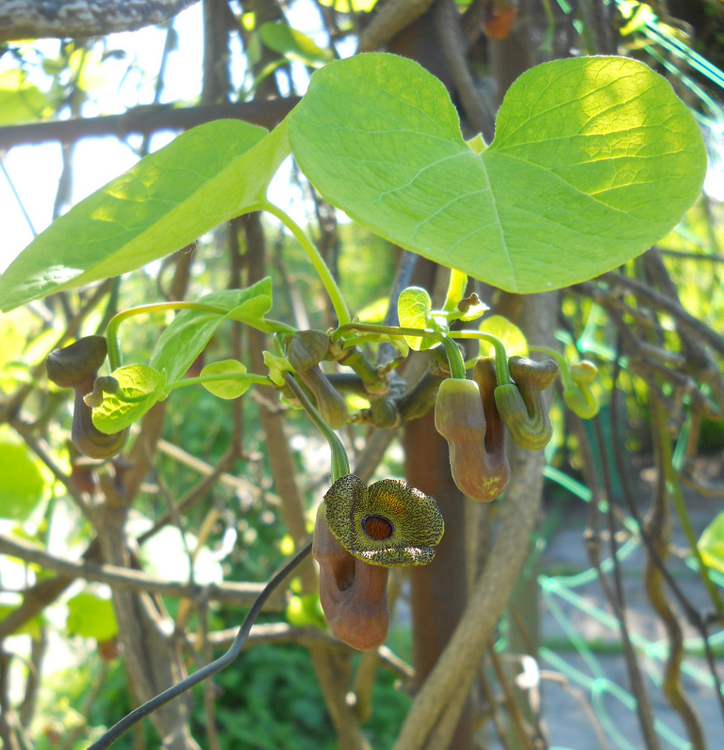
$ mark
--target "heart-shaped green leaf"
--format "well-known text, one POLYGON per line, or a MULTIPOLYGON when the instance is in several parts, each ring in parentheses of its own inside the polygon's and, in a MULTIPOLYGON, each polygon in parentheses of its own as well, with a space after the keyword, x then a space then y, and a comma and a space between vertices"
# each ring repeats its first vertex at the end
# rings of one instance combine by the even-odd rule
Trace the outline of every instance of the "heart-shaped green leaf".
POLYGON ((413 61, 391 55, 369 54, 333 62, 313 75, 307 95, 289 118, 290 140, 296 161, 325 198, 356 220, 403 247, 512 292, 533 293, 562 287, 596 276, 641 253, 676 225, 699 194, 707 166, 704 144, 696 122, 666 80, 636 60, 614 57, 575 58, 545 63, 524 73, 510 88, 498 114, 495 139, 488 149, 476 154, 462 139, 458 116, 442 83, 413 61))
POLYGON ((219 376, 219 380, 202 383, 203 387, 210 392, 220 398, 232 400, 237 398, 247 391, 251 383, 232 377, 235 375, 242 375, 247 373, 247 368, 241 363, 236 360, 231 359, 212 363, 204 367, 201 372, 201 376, 219 376), (221 376, 232 375, 227 379, 221 379, 221 376))
POLYGON ((122 395, 128 398, 144 397, 139 401, 130 403, 119 398, 117 394, 105 394, 101 406, 93 409, 92 418, 93 423, 98 430, 106 434, 113 434, 124 429, 141 418, 163 395, 163 389, 166 383, 166 374, 146 365, 135 364, 118 368, 112 374, 119 384, 122 395))
POLYGON ((286 122, 271 131, 237 120, 217 120, 197 127, 179 136, 168 146, 142 159, 134 168, 91 195, 55 221, 24 250, 0 278, 0 308, 5 311, 47 294, 131 271, 181 248, 232 217, 260 208, 270 181, 289 152, 286 122))
POLYGON ((108 599, 103 599, 93 594, 83 592, 68 601, 68 615, 66 626, 69 634, 84 637, 91 637, 101 642, 112 639, 118 632, 118 626, 112 601, 108 599))
POLYGON ((272 289, 270 277, 266 277, 250 287, 243 289, 225 290, 203 296, 198 302, 227 310, 226 315, 190 309, 179 312, 162 333, 156 345, 149 364, 157 370, 165 370, 167 374, 167 382, 171 384, 178 380, 204 349, 218 327, 225 319, 230 318, 266 330, 266 324, 263 317, 272 307, 272 289))
MULTIPOLYGON (((428 318, 432 305, 430 295, 424 288, 416 287, 408 287, 400 293, 398 300, 398 315, 400 326, 410 328, 426 328, 428 324, 428 318)), ((428 338, 405 336, 404 339, 411 348, 416 351, 426 350, 436 345, 436 341, 428 338)))

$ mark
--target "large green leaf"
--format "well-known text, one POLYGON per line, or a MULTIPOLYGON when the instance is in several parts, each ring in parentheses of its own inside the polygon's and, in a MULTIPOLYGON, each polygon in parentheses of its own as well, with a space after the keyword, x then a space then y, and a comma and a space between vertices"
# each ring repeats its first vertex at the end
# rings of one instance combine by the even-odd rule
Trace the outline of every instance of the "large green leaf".
POLYGON ((272 307, 272 289, 270 277, 266 277, 248 288, 235 290, 225 290, 207 295, 198 300, 199 302, 228 310, 227 314, 223 315, 195 310, 184 310, 177 314, 173 321, 165 329, 157 343, 149 364, 157 370, 166 370, 169 385, 179 379, 204 349, 221 322, 228 318, 252 325, 258 328, 267 329, 263 317, 272 307))
POLYGON ((369 54, 331 63, 313 75, 307 95, 290 117, 290 141, 295 159, 324 197, 356 220, 403 247, 512 292, 531 293, 562 287, 598 275, 641 253, 675 226, 698 196, 706 170, 706 152, 697 124, 666 80, 638 61, 613 56, 558 60, 527 71, 510 87, 498 114, 495 141, 481 154, 476 153, 462 140, 458 116, 442 83, 414 62, 391 55, 369 54))
POLYGON ((230 218, 260 207, 271 179, 289 152, 286 123, 282 123, 268 135, 265 129, 237 120, 218 120, 197 127, 179 136, 168 146, 142 159, 134 168, 82 201, 35 239, 10 266, 0 279, 0 308, 5 311, 53 292, 131 271, 181 248, 230 218))
POLYGON ((34 508, 42 498, 46 487, 46 482, 38 463, 25 444, 12 442, 0 438, 0 518, 19 520, 26 520, 34 508))

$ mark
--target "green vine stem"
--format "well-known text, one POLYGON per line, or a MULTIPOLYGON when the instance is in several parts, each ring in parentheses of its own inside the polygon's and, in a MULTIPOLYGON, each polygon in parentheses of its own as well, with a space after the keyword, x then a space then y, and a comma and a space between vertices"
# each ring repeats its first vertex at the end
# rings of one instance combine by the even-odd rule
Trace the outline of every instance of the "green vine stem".
POLYGON ((478 331, 463 331, 452 331, 449 335, 454 338, 471 339, 478 339, 486 341, 493 346, 495 353, 495 363, 497 386, 508 385, 512 383, 508 365, 508 357, 503 343, 496 336, 478 331))
MULTIPOLYGON (((170 301, 161 303, 154 303, 135 307, 124 310, 113 316, 109 322, 106 330, 107 346, 109 362, 111 373, 119 368, 122 363, 118 331, 121 323, 128 318, 143 314, 149 314, 171 310, 193 310, 225 316, 229 314, 230 308, 198 302, 188 301, 170 301)), ((284 323, 268 319, 264 320, 274 332, 289 333, 295 333, 296 329, 284 323)))
POLYGON ((529 351, 544 354, 550 357, 556 361, 558 365, 563 385, 565 389, 572 389, 577 387, 574 382, 569 368, 569 364, 565 357, 556 350, 542 346, 529 346, 529 351))
POLYGON ((281 209, 269 202, 264 202, 261 208, 275 216, 289 229, 305 251, 321 280, 329 296, 337 316, 339 325, 344 325, 351 321, 350 313, 340 290, 335 280, 320 253, 301 228, 281 209))
POLYGON ((295 395, 309 417, 322 434, 329 444, 332 453, 331 464, 331 476, 332 484, 343 476, 350 474, 349 460, 345 450, 337 435, 321 417, 316 409, 309 400, 303 390, 290 373, 286 372, 283 376, 285 382, 295 395))
POLYGON ((459 349, 449 335, 441 332, 427 329, 408 328, 370 324, 358 323, 354 322, 339 327, 332 335, 332 339, 336 341, 347 331, 358 331, 382 334, 398 337, 409 336, 424 337, 432 339, 442 344, 445 349, 450 367, 451 378, 466 379, 466 373, 465 364, 459 349))
POLYGON ((445 301, 442 310, 446 313, 451 313, 456 309, 459 302, 463 299, 467 285, 468 279, 467 274, 451 267, 450 272, 450 277, 445 301))

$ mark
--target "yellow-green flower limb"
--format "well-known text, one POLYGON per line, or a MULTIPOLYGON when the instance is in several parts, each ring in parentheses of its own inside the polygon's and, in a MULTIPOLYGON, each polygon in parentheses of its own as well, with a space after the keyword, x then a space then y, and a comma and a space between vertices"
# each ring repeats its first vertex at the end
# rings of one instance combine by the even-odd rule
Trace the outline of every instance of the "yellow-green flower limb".
POLYGON ((345 301, 337 284, 328 267, 317 249, 304 232, 285 212, 270 202, 264 202, 261 208, 277 217, 292 233, 304 250, 320 278, 329 296, 336 314, 339 324, 343 325, 351 321, 351 316, 345 301))
POLYGON ((509 385, 512 381, 510 375, 508 364, 508 359, 504 344, 496 337, 492 335, 478 331, 451 331, 449 335, 454 338, 471 339, 480 339, 492 344, 495 352, 495 365, 497 382, 498 386, 503 385, 509 385))
POLYGON ((333 484, 343 476, 350 474, 349 460, 343 445, 335 433, 323 419, 308 398, 304 391, 289 372, 284 372, 283 378, 285 382, 292 391, 307 414, 329 444, 332 456, 331 461, 331 476, 333 484))
POLYGON ((433 331, 429 329, 422 329, 358 323, 350 323, 337 328, 332 337, 334 341, 342 337, 346 331, 358 331, 382 334, 398 337, 413 336, 433 339, 444 346, 450 367, 451 377, 462 379, 466 378, 465 364, 459 349, 455 343, 450 339, 448 335, 439 331, 433 331))
POLYGON ((555 360, 558 364, 564 389, 571 389, 576 387, 571 374, 568 361, 561 353, 551 348, 542 346, 529 346, 529 351, 544 354, 555 360))
POLYGON ((121 323, 128 318, 138 315, 174 310, 190 309, 222 315, 227 315, 229 311, 226 307, 188 301, 172 301, 161 303, 156 303, 129 308, 118 313, 109 321, 106 332, 108 353, 110 368, 113 373, 122 363, 118 331, 121 323))

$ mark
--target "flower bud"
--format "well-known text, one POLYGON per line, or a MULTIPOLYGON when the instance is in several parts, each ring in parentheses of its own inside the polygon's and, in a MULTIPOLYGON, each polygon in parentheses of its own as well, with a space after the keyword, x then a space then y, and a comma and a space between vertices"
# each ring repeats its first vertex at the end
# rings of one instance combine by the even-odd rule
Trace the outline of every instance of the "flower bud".
POLYGON ((319 331, 309 330, 298 332, 291 337, 287 349, 287 357, 299 378, 313 395, 320 415, 328 425, 334 429, 339 429, 346 424, 348 417, 347 407, 344 398, 330 383, 319 366, 319 362, 325 357, 328 350, 328 337, 319 331))
POLYGON ((509 359, 510 373, 515 383, 498 386, 495 390, 495 398, 499 413, 515 442, 526 450, 539 450, 546 446, 552 436, 552 428, 547 409, 541 392, 551 386, 558 374, 558 365, 552 360, 537 361, 523 357, 514 356, 509 359))

